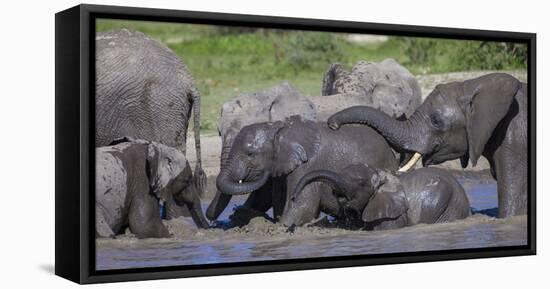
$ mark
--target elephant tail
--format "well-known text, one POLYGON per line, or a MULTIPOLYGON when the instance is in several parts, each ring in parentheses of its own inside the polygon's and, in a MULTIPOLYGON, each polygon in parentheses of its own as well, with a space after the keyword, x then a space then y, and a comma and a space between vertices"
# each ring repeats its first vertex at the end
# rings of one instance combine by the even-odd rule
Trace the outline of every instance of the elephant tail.
POLYGON ((201 148, 200 137, 200 103, 201 98, 200 93, 196 87, 194 87, 191 94, 191 98, 193 114, 193 125, 195 142, 196 158, 198 167, 202 168, 201 148))

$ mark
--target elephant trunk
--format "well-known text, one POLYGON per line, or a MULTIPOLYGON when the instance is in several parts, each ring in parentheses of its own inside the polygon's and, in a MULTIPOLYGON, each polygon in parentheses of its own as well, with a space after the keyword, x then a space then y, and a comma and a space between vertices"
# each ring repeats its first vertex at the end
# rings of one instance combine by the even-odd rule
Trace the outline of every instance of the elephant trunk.
POLYGON ((242 179, 237 182, 233 181, 229 174, 228 170, 223 170, 218 177, 216 181, 217 188, 224 194, 233 195, 237 195, 246 194, 259 189, 268 181, 269 177, 269 172, 265 171, 258 180, 254 181, 250 181, 244 182, 242 179))
POLYGON ((196 225, 200 228, 205 229, 209 228, 209 223, 206 219, 203 213, 199 195, 197 194, 193 194, 193 201, 189 204, 189 208, 190 214, 192 218, 196 225))
POLYGON ((427 130, 425 126, 426 121, 425 117, 421 110, 417 110, 410 118, 402 121, 393 118, 381 111, 367 106, 355 106, 343 110, 335 114, 328 119, 328 125, 333 129, 337 129, 340 125, 347 124, 366 124, 378 131, 389 143, 393 147, 399 151, 413 152, 417 152, 400 171, 405 171, 411 168, 421 158, 421 154, 426 154, 422 144, 426 141, 418 138, 426 135, 427 130))
MULTIPOLYGON (((216 220, 226 207, 229 203, 232 197, 233 196, 228 194, 224 194, 218 189, 214 198, 210 204, 207 209, 206 216, 209 220, 216 220)), ((232 140, 229 136, 224 141, 222 148, 220 160, 220 174, 224 173, 227 169, 227 165, 231 148, 232 140)))
POLYGON ((299 196, 305 187, 309 184, 313 182, 319 181, 324 182, 330 185, 333 189, 336 194, 345 196, 349 191, 349 187, 341 177, 340 175, 331 171, 325 170, 316 170, 311 172, 310 172, 301 178, 299 182, 296 186, 291 198, 293 200, 299 196))

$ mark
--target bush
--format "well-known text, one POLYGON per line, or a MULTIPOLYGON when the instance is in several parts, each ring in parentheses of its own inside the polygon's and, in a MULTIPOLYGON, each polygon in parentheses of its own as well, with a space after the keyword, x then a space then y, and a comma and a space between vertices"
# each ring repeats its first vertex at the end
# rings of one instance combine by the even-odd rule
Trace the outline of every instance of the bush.
POLYGON ((407 58, 404 64, 411 67, 416 71, 429 72, 444 72, 470 70, 490 70, 523 69, 527 68, 527 45, 514 43, 482 41, 458 40, 451 40, 424 38, 396 37, 402 52, 407 58))
POLYGON ((341 59, 343 55, 338 42, 343 40, 333 34, 314 32, 298 32, 291 35, 286 50, 286 54, 289 65, 293 68, 295 72, 313 68, 313 64, 321 62, 325 64, 338 59, 341 59))

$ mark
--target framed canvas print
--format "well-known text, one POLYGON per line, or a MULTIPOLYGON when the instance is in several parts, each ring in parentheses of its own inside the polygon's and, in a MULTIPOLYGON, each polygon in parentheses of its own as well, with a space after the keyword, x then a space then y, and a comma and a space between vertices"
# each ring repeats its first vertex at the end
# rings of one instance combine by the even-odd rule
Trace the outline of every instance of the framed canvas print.
POLYGON ((535 105, 536 101, 535 34, 245 15, 89 5, 82 5, 56 13, 56 274, 79 283, 88 283, 432 261, 535 254, 535 105))

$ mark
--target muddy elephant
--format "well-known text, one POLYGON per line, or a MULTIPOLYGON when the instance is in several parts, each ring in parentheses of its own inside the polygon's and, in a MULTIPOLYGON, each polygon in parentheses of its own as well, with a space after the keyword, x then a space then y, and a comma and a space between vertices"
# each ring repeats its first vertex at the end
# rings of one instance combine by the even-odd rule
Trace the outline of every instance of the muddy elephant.
POLYGON ((172 199, 178 205, 187 207, 194 221, 199 228, 207 228, 209 225, 202 212, 199 195, 193 181, 191 168, 183 153, 179 150, 159 143, 129 138, 123 138, 114 141, 110 146, 96 148, 96 237, 113 237, 121 232, 127 227, 139 238, 156 238, 169 237, 169 232, 162 222, 160 206, 167 200, 172 199))
POLYGON ((299 198, 290 203, 286 192, 292 192, 301 177, 311 171, 323 168, 338 171, 354 161, 359 161, 378 167, 393 170, 397 169, 397 161, 390 147, 380 135, 366 126, 349 126, 335 132, 324 124, 302 119, 296 115, 283 121, 259 123, 244 127, 235 138, 228 156, 227 163, 217 178, 217 186, 220 192, 227 195, 250 194, 244 206, 264 213, 273 207, 273 217, 286 226, 301 225, 315 219, 321 211, 330 211, 333 199, 320 199, 330 195, 330 187, 324 184, 309 187, 304 190, 304 198, 299 198), (269 180, 273 190, 267 193, 257 190, 265 185, 269 180))
MULTIPOLYGON (((195 171, 197 186, 202 191, 206 183, 206 177, 201 166, 200 137, 200 94, 190 72, 174 52, 163 45, 140 32, 123 29, 109 32, 96 33, 96 54, 95 143, 96 147, 106 146, 115 139, 126 136, 158 142, 178 149, 186 153, 187 128, 193 111, 193 120, 197 161, 195 171)), ((169 217, 184 214, 177 207, 169 206, 169 217)))
POLYGON ((338 207, 331 215, 339 221, 358 228, 379 230, 384 229, 392 229, 419 224, 428 224, 454 221, 468 217, 471 212, 469 200, 463 188, 453 176, 444 170, 436 168, 423 168, 406 173, 395 173, 370 167, 363 164, 352 164, 337 173, 333 171, 323 170, 312 171, 304 176, 297 185, 292 195, 292 199, 298 198, 305 187, 314 182, 324 182, 329 184, 333 189, 332 193, 337 200, 338 207))
MULTIPOLYGON (((299 115, 305 120, 310 120, 315 121, 316 117, 316 112, 312 102, 286 81, 265 90, 249 94, 242 94, 224 104, 221 111, 221 115, 218 124, 218 130, 222 140, 222 150, 220 158, 221 172, 225 168, 229 152, 236 136, 243 127, 256 123, 281 121, 293 115, 299 115)), ((211 220, 216 220, 229 203, 231 195, 222 193, 218 191, 207 209, 206 216, 211 220)), ((271 180, 269 180, 266 185, 256 190, 263 192, 259 195, 267 194, 271 194, 271 180)))
POLYGON ((381 111, 365 106, 358 106, 346 109, 330 117, 328 121, 330 127, 335 129, 345 124, 361 123, 375 128, 398 150, 416 153, 407 167, 422 158, 423 165, 438 164, 448 160, 459 159, 464 168, 470 161, 474 167, 480 156, 484 156, 490 163, 492 176, 497 180, 498 198, 498 217, 505 217, 527 213, 527 123, 528 100, 527 84, 521 82, 510 75, 502 73, 493 73, 461 82, 453 82, 436 86, 421 106, 407 120, 397 121, 381 111))
MULTIPOLYGON (((332 109, 340 110, 355 105, 364 105, 379 109, 393 117, 410 116, 421 103, 421 90, 417 80, 408 70, 392 59, 386 59, 378 63, 374 62, 360 61, 355 64, 350 71, 346 71, 341 64, 336 63, 331 65, 324 76, 321 92, 322 97, 311 99, 316 102, 329 102, 334 104, 327 107, 327 111, 332 110, 323 120, 337 111, 332 109)), ((320 115, 324 116, 325 112, 320 111, 320 115)))

